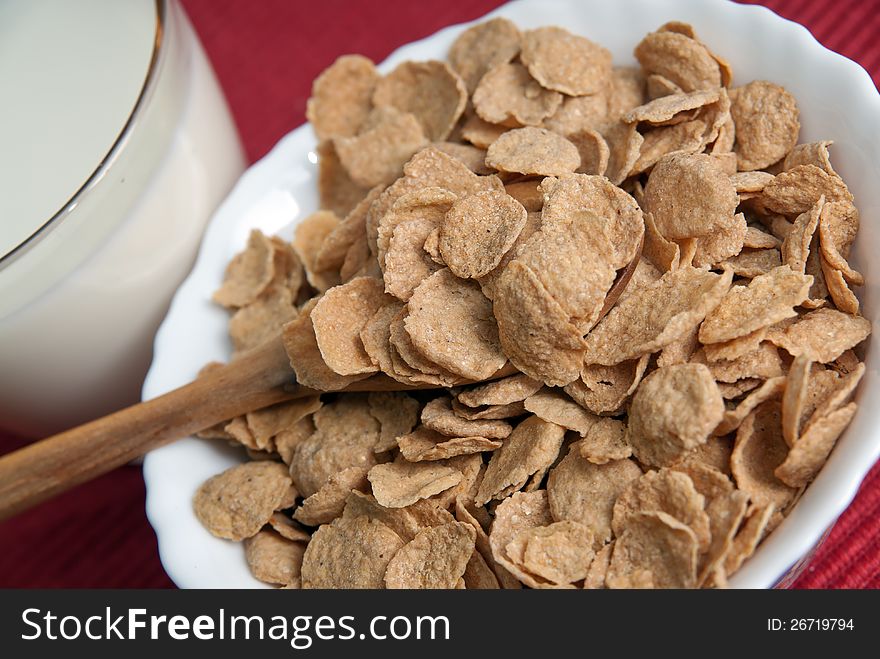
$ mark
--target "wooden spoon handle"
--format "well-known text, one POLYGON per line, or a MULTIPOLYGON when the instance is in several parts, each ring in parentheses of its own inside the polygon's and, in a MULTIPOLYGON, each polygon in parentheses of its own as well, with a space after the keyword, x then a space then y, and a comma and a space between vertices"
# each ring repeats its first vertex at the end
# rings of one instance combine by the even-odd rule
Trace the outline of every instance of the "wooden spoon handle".
POLYGON ((0 458, 0 519, 4 519, 74 486, 121 466, 153 449, 235 416, 276 403, 316 393, 312 390, 293 385, 293 371, 279 339, 266 344, 230 364, 207 373, 193 382, 154 399, 133 406, 30 445, 0 458))

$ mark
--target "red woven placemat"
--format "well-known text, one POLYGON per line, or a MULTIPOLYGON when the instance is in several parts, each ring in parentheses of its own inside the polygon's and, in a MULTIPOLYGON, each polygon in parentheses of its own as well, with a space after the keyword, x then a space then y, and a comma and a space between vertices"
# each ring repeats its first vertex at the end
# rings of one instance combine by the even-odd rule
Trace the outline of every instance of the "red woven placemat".
MULTIPOLYGON (((341 53, 360 52, 379 62, 397 46, 430 34, 447 25, 476 18, 502 3, 495 0, 382 0, 322 0, 318 2, 293 2, 286 0, 182 0, 216 70, 235 117, 250 160, 263 156, 281 136, 302 122, 312 79, 341 53)), ((74 490, 19 517, 0 524, 0 587, 172 587, 159 562, 155 537, 144 515, 144 487, 139 468, 127 467, 74 490)), ((856 498, 796 585, 808 588, 880 588, 880 466, 874 466, 856 498)), ((880 74, 880 0, 768 0, 762 3, 785 17, 802 23, 826 46, 861 63, 878 82, 880 74)), ((0 434, 0 454, 21 444, 0 434)))

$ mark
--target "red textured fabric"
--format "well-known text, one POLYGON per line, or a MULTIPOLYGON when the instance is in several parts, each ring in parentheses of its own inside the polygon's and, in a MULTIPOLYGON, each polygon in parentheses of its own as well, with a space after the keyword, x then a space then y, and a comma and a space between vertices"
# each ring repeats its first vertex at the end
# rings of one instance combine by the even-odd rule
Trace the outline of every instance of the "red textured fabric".
MULTIPOLYGON (((313 3, 276 0, 182 0, 202 40, 225 91, 251 162, 265 154, 279 138, 302 122, 312 79, 341 53, 360 52, 379 62, 399 45, 424 37, 447 25, 476 18, 502 3, 495 0, 382 0, 323 0, 313 3)), ((0 587, 173 587, 159 561, 155 536, 144 515, 144 486, 139 468, 129 466, 78 488, 23 515, 0 524, 0 587)), ((880 588, 880 465, 876 465, 864 482, 854 502, 841 518, 795 586, 803 588, 880 588)), ((783 16, 806 26, 825 46, 861 63, 880 82, 880 0, 767 0, 762 3, 783 16)), ((22 442, 0 435, 0 454, 15 449, 22 442)))

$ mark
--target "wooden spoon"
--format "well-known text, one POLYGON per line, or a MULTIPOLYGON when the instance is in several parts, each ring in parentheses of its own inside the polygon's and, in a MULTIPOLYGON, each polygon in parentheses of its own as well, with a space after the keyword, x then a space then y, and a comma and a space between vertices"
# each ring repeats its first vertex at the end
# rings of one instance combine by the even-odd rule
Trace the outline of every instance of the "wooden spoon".
MULTIPOLYGON (((322 393, 297 384, 291 362, 279 335, 261 346, 242 355, 233 362, 212 370, 190 383, 154 399, 137 404, 99 419, 34 443, 0 458, 0 521, 75 486, 128 463, 154 449, 226 420, 277 403, 322 393)), ((382 373, 349 385, 344 391, 390 391, 432 387, 415 387, 404 385, 382 373)), ((627 285, 638 263, 641 248, 633 261, 620 272, 606 299, 601 315, 605 315, 613 306, 627 285)), ((489 379, 494 379, 515 373, 514 369, 506 367, 489 379)))

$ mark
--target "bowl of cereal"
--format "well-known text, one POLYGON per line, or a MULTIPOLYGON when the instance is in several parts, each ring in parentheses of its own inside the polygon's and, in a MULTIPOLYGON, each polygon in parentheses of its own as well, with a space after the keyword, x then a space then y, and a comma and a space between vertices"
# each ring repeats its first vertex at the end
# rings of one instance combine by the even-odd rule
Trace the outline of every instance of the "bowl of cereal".
POLYGON ((229 361, 283 329, 281 336, 300 384, 324 392, 238 417, 146 456, 147 509, 168 575, 181 587, 724 587, 765 588, 788 582, 849 502, 880 451, 868 398, 875 395, 874 352, 866 345, 876 308, 869 251, 879 238, 859 217, 880 207, 877 119, 880 99, 866 71, 820 46, 805 29, 760 8, 715 2, 540 2, 519 0, 472 24, 454 26, 398 50, 377 67, 361 56, 340 57, 314 84, 306 125, 292 132, 246 173, 210 223, 195 269, 179 290, 159 334, 145 399, 192 380, 207 363, 229 361))

